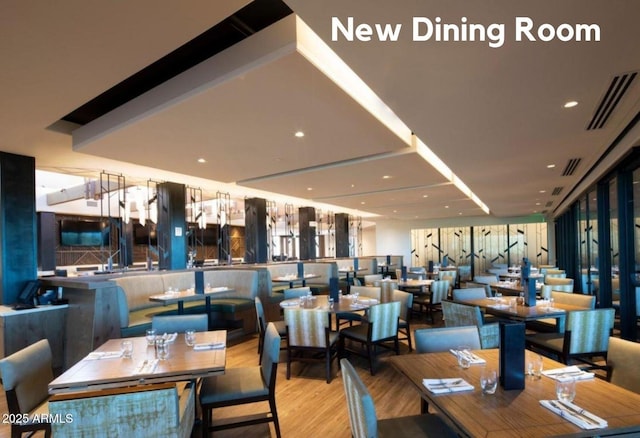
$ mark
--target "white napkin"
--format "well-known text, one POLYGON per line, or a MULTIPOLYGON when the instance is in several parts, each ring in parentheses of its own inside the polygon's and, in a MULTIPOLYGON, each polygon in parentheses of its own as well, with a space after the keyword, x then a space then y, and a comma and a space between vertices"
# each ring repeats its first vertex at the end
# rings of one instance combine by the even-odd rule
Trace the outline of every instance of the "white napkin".
POLYGON ((607 421, 585 410, 570 402, 555 400, 541 400, 540 403, 545 407, 550 410, 583 429, 598 429, 608 427, 607 421))
POLYGON ((470 364, 486 364, 486 360, 476 355, 472 352, 468 351, 463 351, 452 349, 450 349, 450 351, 454 356, 458 357, 459 354, 464 354, 468 359, 470 364))
POLYGON ((373 298, 359 298, 358 301, 359 303, 364 304, 371 304, 371 305, 379 303, 378 302, 378 300, 373 298))
POLYGON ((463 379, 459 378, 446 378, 444 379, 423 379, 423 385, 431 392, 435 394, 456 392, 463 391, 473 390, 475 388, 463 379))
POLYGON ((555 380, 561 381, 565 381, 570 379, 579 380, 586 380, 594 378, 594 373, 588 372, 582 370, 578 367, 574 365, 575 366, 571 366, 549 370, 542 371, 542 374, 555 380))
POLYGON ((134 374, 153 374, 160 360, 156 359, 152 359, 154 360, 144 360, 135 370, 134 374))
POLYGON ((495 304, 489 305, 487 307, 498 309, 506 309, 510 307, 508 304, 504 304, 499 303, 495 304))
POLYGON ((359 303, 352 303, 351 305, 350 303, 350 308, 353 309, 365 309, 367 306, 363 304, 359 303))
POLYGON ((85 359, 88 360, 96 360, 107 359, 118 358, 122 357, 122 351, 108 351, 104 352, 93 352, 88 354, 85 359))
POLYGON ((170 334, 164 333, 161 338, 165 340, 165 343, 170 343, 174 342, 177 338, 177 333, 170 334))
POLYGON ((220 349, 224 349, 225 347, 225 343, 207 343, 195 344, 194 346, 194 350, 205 350, 220 349))
POLYGON ((284 301, 280 304, 284 307, 297 307, 299 304, 300 303, 296 301, 292 301, 286 302, 288 301, 284 301))

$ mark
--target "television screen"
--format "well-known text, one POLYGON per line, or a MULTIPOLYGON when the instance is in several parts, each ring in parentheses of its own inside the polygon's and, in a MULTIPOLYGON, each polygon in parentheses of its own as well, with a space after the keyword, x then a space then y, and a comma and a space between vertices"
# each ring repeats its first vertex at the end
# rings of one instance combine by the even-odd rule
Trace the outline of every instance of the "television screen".
POLYGON ((104 223, 100 221, 88 221, 64 219, 60 221, 60 244, 63 246, 109 246, 109 227, 104 223))

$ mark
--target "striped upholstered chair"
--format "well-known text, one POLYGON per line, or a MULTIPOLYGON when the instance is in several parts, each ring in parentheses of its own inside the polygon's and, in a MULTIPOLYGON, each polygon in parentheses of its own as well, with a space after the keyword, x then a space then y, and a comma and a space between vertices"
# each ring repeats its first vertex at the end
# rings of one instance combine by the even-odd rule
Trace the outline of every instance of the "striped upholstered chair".
POLYGON ((528 348, 540 350, 554 355, 564 363, 568 363, 572 358, 594 365, 590 358, 607 355, 609 341, 614 325, 615 308, 605 308, 604 309, 578 310, 568 312, 566 324, 564 333, 540 333, 527 336, 526 343, 528 348))
POLYGON ((419 310, 421 313, 424 307, 427 315, 431 320, 431 323, 434 323, 434 313, 442 310, 442 301, 446 299, 450 289, 450 284, 448 280, 437 280, 432 283, 430 287, 430 294, 421 294, 414 297, 414 304, 419 305, 419 310))
POLYGON ((401 303, 400 316, 398 327, 398 332, 399 340, 406 340, 408 343, 410 353, 413 349, 411 335, 410 321, 411 311, 413 304, 413 294, 399 290, 394 290, 391 297, 391 301, 398 301, 401 303))
POLYGON ((443 315, 446 327, 456 327, 473 325, 477 327, 481 338, 481 345, 483 349, 493 348, 497 348, 499 344, 499 323, 485 323, 479 307, 457 303, 449 301, 442 301, 443 315))
POLYGON ((391 349, 399 355, 398 326, 400 315, 401 302, 396 301, 371 306, 368 310, 368 318, 362 324, 349 327, 340 330, 340 356, 343 357, 346 351, 359 355, 363 355, 361 347, 366 347, 366 356, 369 361, 370 371, 373 376, 374 372, 374 360, 376 356, 376 347, 380 346, 384 348, 391 349), (349 348, 347 340, 351 343, 361 344, 356 348, 349 348), (392 341, 393 345, 389 345, 392 341))
POLYGON ((338 357, 338 333, 330 330, 330 317, 327 311, 308 309, 289 308, 284 311, 287 339, 287 379, 290 379, 291 371, 291 363, 295 361, 310 362, 324 362, 326 371, 326 382, 330 383, 332 378, 331 369, 331 362, 338 357))
POLYGON ((345 394, 347 402, 351 431, 353 438, 363 438, 391 436, 396 437, 457 437, 436 414, 426 414, 378 420, 376 415, 375 406, 372 398, 357 372, 347 359, 342 359, 340 363, 345 394))

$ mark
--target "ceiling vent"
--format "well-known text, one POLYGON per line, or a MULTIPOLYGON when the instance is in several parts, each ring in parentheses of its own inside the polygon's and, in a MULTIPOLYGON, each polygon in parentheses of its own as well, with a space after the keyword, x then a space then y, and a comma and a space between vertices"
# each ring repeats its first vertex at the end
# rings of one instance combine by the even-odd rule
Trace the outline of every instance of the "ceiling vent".
POLYGON ((552 196, 559 196, 563 189, 563 187, 555 187, 552 192, 552 196))
POLYGON ((581 158, 573 158, 568 161, 568 162, 562 173, 562 176, 569 176, 573 175, 576 169, 580 163, 581 162, 581 158))
POLYGON ((587 130, 593 130, 603 128, 612 113, 634 80, 638 72, 633 72, 620 75, 613 78, 606 92, 599 103, 587 128, 587 130))

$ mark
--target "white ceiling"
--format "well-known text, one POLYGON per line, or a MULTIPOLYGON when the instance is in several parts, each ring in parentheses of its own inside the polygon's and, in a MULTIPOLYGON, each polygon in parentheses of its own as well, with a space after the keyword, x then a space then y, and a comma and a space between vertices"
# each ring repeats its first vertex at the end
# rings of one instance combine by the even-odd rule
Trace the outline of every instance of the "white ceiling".
MULTIPOLYGON (((0 19, 0 53, 6 61, 0 75, 3 104, 0 108, 0 150, 34 156, 38 168, 96 177, 100 171, 121 172, 134 181, 151 179, 183 182, 213 193, 219 189, 255 196, 255 189, 308 199, 348 209, 405 220, 479 216, 485 214, 478 207, 326 77, 287 41, 296 32, 288 20, 259 33, 76 132, 77 153, 70 134, 47 129, 63 116, 189 40, 245 5, 247 1, 149 1, 88 3, 80 0, 37 4, 15 0, 3 3, 0 19), (292 135, 299 128, 306 133, 301 140, 292 135), (197 90, 187 91, 184 84, 201 85, 197 90), (197 157, 206 157, 207 164, 196 164, 197 157)), ((637 79, 602 130, 584 130, 613 75, 640 70, 640 30, 635 22, 640 14, 640 3, 634 0, 497 1, 444 1, 326 0, 322 2, 285 1, 378 95, 419 138, 427 144, 498 217, 525 216, 554 209, 640 110, 640 87, 637 79), (537 23, 598 23, 603 31, 601 43, 515 42, 510 31, 502 48, 490 48, 486 42, 412 42, 409 31, 412 16, 443 17, 443 22, 458 23, 463 15, 471 22, 504 23, 510 30, 516 16, 530 16, 537 23), (367 23, 402 23, 406 31, 397 42, 331 42, 331 16, 367 23), (582 158, 575 176, 559 176, 570 158, 582 158), (568 99, 580 101, 574 109, 561 108, 568 99), (555 187, 563 187, 560 197, 550 194, 555 187)))

